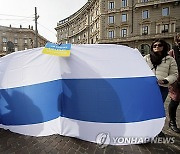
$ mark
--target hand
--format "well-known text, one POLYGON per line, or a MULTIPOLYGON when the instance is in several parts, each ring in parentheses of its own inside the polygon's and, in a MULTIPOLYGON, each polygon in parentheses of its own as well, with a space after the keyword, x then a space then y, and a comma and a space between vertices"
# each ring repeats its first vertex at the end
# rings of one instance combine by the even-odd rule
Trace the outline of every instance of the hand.
POLYGON ((158 80, 158 84, 164 84, 163 80, 158 80))
POLYGON ((161 84, 168 84, 170 82, 168 80, 164 79, 162 80, 158 80, 158 83, 161 84))

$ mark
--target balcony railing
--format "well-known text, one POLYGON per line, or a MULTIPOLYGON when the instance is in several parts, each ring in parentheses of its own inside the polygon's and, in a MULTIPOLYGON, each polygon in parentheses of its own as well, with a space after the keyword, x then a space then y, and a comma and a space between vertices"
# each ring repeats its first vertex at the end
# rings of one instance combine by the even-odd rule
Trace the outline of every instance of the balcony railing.
POLYGON ((140 2, 135 4, 135 8, 141 7, 145 6, 156 5, 164 3, 168 3, 172 2, 170 3, 175 2, 173 3, 177 2, 177 3, 180 1, 176 0, 151 0, 147 2, 140 2))
POLYGON ((152 40, 156 38, 173 38, 175 33, 157 33, 159 34, 155 34, 141 35, 132 36, 124 37, 115 37, 111 39, 107 38, 109 37, 105 37, 101 39, 99 39, 100 44, 101 43, 108 43, 117 42, 124 43, 128 42, 137 41, 152 40))

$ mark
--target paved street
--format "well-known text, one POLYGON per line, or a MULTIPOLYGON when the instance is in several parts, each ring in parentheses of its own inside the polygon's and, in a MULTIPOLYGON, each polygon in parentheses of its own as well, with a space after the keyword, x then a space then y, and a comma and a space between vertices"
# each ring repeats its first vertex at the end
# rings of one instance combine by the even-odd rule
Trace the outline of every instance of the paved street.
MULTIPOLYGON (((1 129, 0 130, 0 154, 29 154, 27 153, 36 154, 43 154, 47 153, 58 154, 66 154, 64 153, 71 154, 133 154, 173 154, 180 153, 180 134, 173 133, 168 127, 168 119, 166 119, 166 123, 163 131, 166 135, 166 137, 175 137, 175 143, 164 143, 166 144, 160 143, 151 143, 139 145, 116 146, 108 146, 104 148, 99 147, 97 144, 92 143, 84 141, 74 138, 61 136, 59 135, 54 135, 46 137, 33 137, 21 135, 8 131, 1 129)), ((177 122, 180 127, 180 106, 178 109, 177 122)), ((168 102, 167 101, 165 106, 167 111, 167 106, 168 102)))

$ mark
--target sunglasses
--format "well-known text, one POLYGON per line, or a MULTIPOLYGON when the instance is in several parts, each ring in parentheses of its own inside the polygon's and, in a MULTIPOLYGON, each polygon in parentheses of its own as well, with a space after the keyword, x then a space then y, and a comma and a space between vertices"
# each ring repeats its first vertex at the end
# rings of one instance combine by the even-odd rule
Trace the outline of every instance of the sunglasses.
POLYGON ((161 44, 155 44, 154 43, 153 48, 159 47, 163 47, 163 45, 161 44))

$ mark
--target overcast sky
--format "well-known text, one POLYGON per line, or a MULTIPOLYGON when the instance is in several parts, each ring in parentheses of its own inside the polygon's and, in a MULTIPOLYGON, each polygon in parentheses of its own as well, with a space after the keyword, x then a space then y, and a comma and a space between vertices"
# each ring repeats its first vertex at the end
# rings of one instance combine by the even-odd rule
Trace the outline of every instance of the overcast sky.
POLYGON ((37 14, 39 15, 38 24, 38 30, 39 34, 43 36, 47 39, 52 42, 56 42, 56 32, 54 29, 57 25, 58 21, 64 19, 69 16, 71 15, 81 8, 89 0, 0 0, 0 6, 1 4, 0 13, 0 25, 4 26, 8 26, 11 24, 12 27, 17 27, 19 28, 21 24, 23 28, 28 28, 28 24, 34 27, 35 30, 35 26, 34 17, 35 11, 35 7, 37 7, 37 14))

